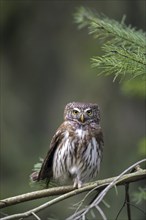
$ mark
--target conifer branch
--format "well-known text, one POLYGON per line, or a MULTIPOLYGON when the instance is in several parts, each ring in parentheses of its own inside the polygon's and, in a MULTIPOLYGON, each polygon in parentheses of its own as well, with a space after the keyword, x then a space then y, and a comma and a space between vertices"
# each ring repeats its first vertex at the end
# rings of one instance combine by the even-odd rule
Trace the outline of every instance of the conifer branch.
POLYGON ((95 38, 102 39, 103 44, 102 49, 104 54, 101 56, 96 56, 91 59, 92 67, 97 67, 102 70, 100 74, 104 74, 108 75, 111 74, 115 74, 115 80, 117 76, 121 75, 122 79, 125 76, 131 79, 139 76, 146 80, 146 51, 145 53, 146 47, 146 37, 145 33, 141 30, 137 30, 133 27, 124 25, 124 17, 121 23, 114 20, 108 18, 102 15, 97 14, 86 8, 82 7, 76 12, 75 17, 75 21, 79 26, 81 28, 87 26, 89 30, 89 34, 92 34, 95 38))

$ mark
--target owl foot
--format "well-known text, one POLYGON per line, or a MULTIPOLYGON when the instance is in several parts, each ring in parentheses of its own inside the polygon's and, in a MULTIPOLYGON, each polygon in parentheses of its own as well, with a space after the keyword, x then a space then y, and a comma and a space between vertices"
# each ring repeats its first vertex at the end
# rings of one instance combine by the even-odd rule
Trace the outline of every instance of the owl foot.
POLYGON ((81 181, 77 179, 74 180, 73 188, 81 188, 83 184, 82 181, 81 181))

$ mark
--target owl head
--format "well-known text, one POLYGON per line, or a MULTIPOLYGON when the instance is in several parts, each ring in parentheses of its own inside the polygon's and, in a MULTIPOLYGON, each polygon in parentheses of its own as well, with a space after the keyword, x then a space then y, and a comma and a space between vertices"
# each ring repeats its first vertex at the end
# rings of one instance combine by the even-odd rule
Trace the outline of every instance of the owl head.
POLYGON ((67 120, 75 121, 83 124, 87 123, 94 122, 98 123, 100 120, 100 113, 99 108, 97 104, 87 103, 75 102, 71 102, 73 103, 68 103, 65 108, 64 113, 64 119, 67 120))

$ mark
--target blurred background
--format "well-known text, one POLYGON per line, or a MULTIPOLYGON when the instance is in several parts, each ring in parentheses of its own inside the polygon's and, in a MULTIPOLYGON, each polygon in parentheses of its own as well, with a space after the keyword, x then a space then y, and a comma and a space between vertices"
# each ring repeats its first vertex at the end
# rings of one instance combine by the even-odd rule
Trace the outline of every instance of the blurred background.
MULTIPOLYGON (((77 26, 74 22, 73 15, 78 7, 82 6, 86 6, 108 16, 109 18, 121 21, 123 15, 126 14, 126 24, 145 30, 145 1, 73 1, 2 1, 1 8, 1 26, 3 35, 2 39, 1 62, 1 163, 1 189, 0 187, 1 199, 36 190, 29 185, 29 176, 32 171, 33 165, 38 162, 39 157, 44 157, 48 150, 50 141, 57 128, 63 121, 63 116, 64 106, 69 102, 75 101, 92 102, 98 103, 100 107, 102 119, 101 123, 103 128, 105 145, 104 152, 104 156, 99 177, 99 179, 111 177, 117 175, 135 162, 142 158, 138 147, 141 140, 145 134, 145 100, 141 97, 124 93, 118 80, 113 83, 113 77, 97 76, 97 69, 91 69, 90 62, 90 58, 101 53, 100 43, 88 34, 88 29, 78 30, 77 26)), ((43 220, 52 217, 58 219, 63 219, 73 212, 71 206, 83 198, 79 196, 55 205, 39 213, 43 220)), ((115 218, 124 201, 124 187, 118 187, 118 196, 113 188, 106 198, 106 202, 112 206, 109 209, 103 205, 103 209, 110 220, 115 218)), ((11 214, 26 211, 49 200, 47 199, 40 199, 42 200, 29 202, 7 208, 2 211, 11 214)), ((135 208, 132 208, 132 219, 144 219, 144 214, 135 208)), ((118 219, 126 219, 126 209, 121 214, 118 219)), ((130 188, 135 187, 135 191, 142 182, 139 182, 130 188)), ((142 204, 138 205, 142 208, 142 204)))

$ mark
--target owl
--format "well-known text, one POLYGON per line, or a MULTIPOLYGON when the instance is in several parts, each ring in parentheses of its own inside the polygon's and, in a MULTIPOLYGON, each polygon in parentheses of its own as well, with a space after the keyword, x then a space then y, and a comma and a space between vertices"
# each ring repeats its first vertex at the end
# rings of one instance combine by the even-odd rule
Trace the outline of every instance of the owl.
POLYGON ((99 108, 97 104, 76 102, 72 102, 67 104, 64 111, 64 122, 60 126, 53 137, 50 144, 50 148, 47 155, 42 164, 41 168, 37 177, 37 181, 43 180, 45 179, 49 181, 52 178, 58 181, 67 181, 69 178, 73 183, 73 187, 78 188, 82 187, 82 184, 88 182, 96 177, 99 171, 102 158, 103 150, 103 136, 102 131, 100 125, 100 113, 99 108))

